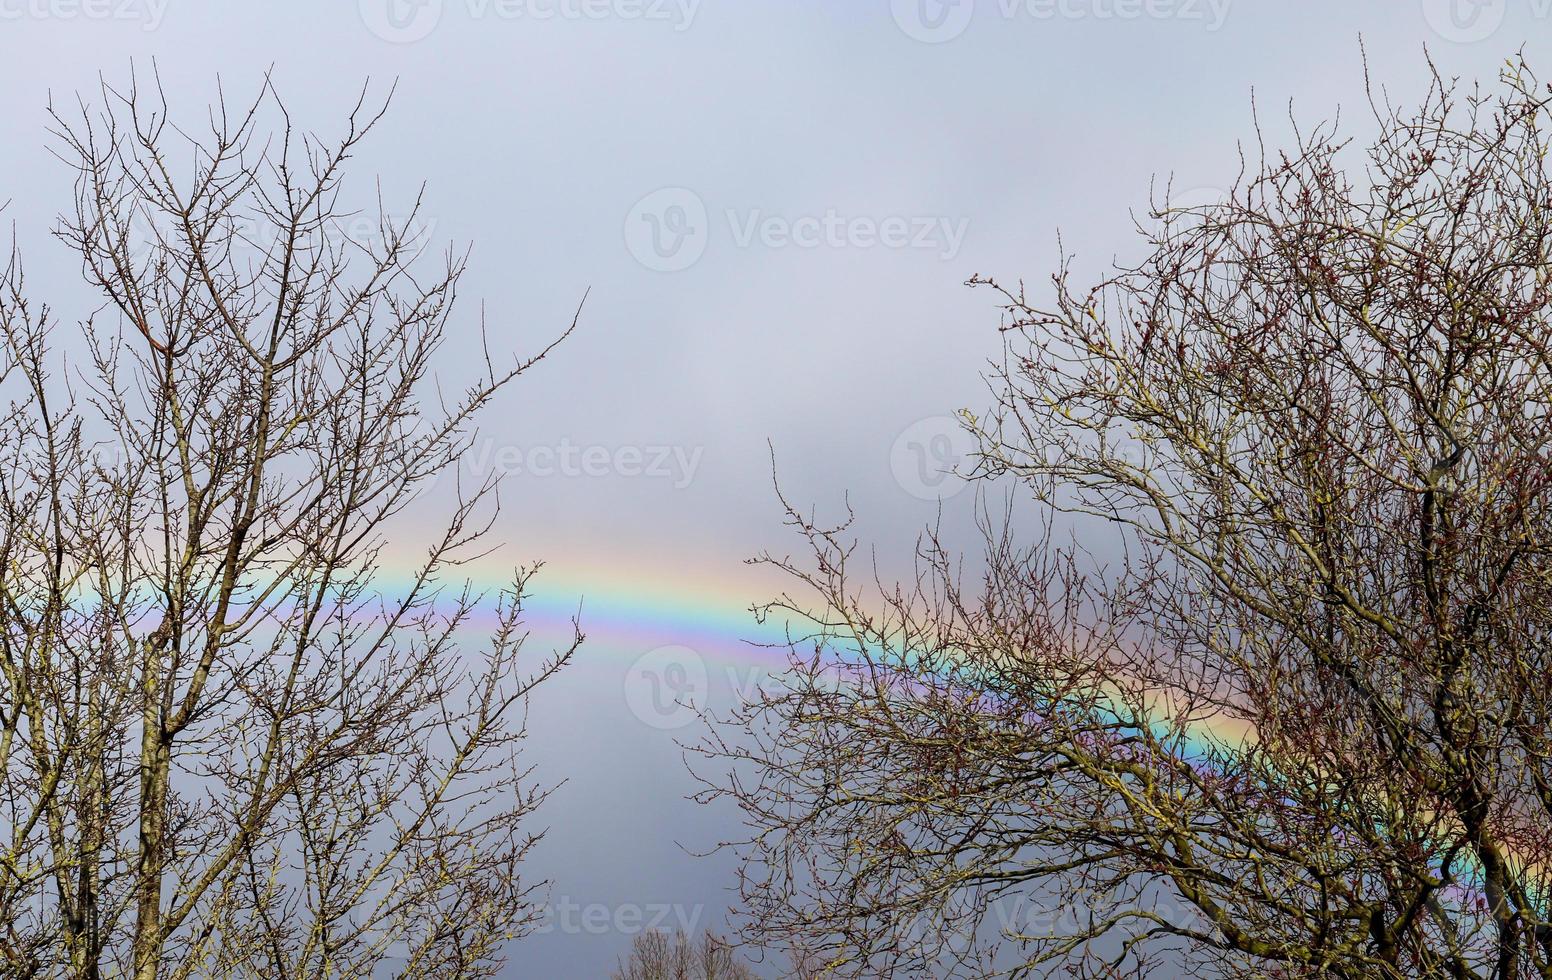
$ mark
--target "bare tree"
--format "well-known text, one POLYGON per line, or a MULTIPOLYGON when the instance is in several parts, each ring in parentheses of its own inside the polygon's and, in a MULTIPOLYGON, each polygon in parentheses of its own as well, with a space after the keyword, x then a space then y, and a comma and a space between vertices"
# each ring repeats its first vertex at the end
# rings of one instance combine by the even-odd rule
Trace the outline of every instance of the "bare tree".
POLYGON ((988 520, 985 571, 965 574, 943 544, 927 539, 917 581, 898 589, 856 569, 849 535, 788 510, 817 560, 772 559, 804 587, 766 610, 801 623, 785 685, 748 705, 701 749, 733 775, 710 775, 706 797, 736 801, 753 831, 741 848, 748 939, 815 948, 833 976, 1072 973, 1295 977, 1552 977, 1552 207, 1548 99, 1527 65, 1513 60, 1497 88, 1466 89, 1438 78, 1415 111, 1370 92, 1378 136, 1358 159, 1330 125, 1299 133, 1292 151, 1261 154, 1222 203, 1183 211, 1157 206, 1144 260, 1090 289, 1072 289, 1065 261, 1047 302, 989 283, 1006 303, 1006 358, 993 380, 996 410, 971 422, 981 441, 980 475, 1005 478, 1081 537, 1084 547, 1046 529, 1022 543, 1004 519, 988 520))
POLYGON ((613 976, 613 980, 754 980, 754 973, 738 957, 732 946, 711 933, 703 933, 697 942, 681 931, 670 933, 659 930, 649 930, 634 937, 630 957, 613 976))
POLYGON ((518 869, 536 839, 527 819, 548 792, 518 759, 528 693, 570 659, 581 634, 551 656, 528 664, 521 615, 530 567, 497 597, 498 626, 481 651, 458 646, 480 597, 450 578, 495 517, 494 485, 440 484, 452 512, 406 585, 376 580, 394 519, 435 479, 456 468, 478 413, 500 389, 549 352, 503 365, 491 358, 461 396, 443 401, 429 371, 448 329, 463 260, 421 261, 415 210, 361 232, 341 188, 344 165, 382 114, 361 98, 337 142, 297 132, 267 80, 257 99, 234 109, 223 100, 192 128, 172 122, 161 89, 101 87, 101 104, 54 112, 60 156, 77 172, 75 206, 58 231, 105 302, 68 357, 49 307, 30 303, 15 252, 0 281, 0 382, 8 396, 0 432, 0 973, 13 977, 480 977, 498 970, 505 944, 535 921, 534 888, 518 869))

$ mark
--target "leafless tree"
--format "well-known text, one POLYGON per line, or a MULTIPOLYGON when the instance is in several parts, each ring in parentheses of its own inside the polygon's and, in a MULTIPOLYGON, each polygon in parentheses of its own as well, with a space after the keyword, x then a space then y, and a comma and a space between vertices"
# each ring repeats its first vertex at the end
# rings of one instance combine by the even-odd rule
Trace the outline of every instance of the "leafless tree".
POLYGON ((54 110, 59 156, 76 171, 75 205, 57 230, 104 301, 77 341, 63 343, 51 309, 30 300, 15 251, 0 280, 0 453, 0 972, 9 977, 481 977, 497 971, 505 945, 535 921, 534 888, 518 871, 536 838, 527 819, 548 792, 518 759, 528 693, 568 661, 581 637, 530 665, 521 620, 529 567, 498 597, 498 626, 480 650, 458 646, 481 596, 450 578, 491 526, 494 485, 439 484, 451 513, 407 583, 378 581, 379 561, 397 517, 432 481, 456 468, 480 409, 543 355, 502 365, 494 357, 460 396, 442 400, 430 369, 448 334, 462 258, 423 261, 415 210, 360 233, 341 181, 346 162, 382 115, 363 94, 336 142, 297 131, 267 79, 258 97, 234 109, 223 99, 191 127, 172 121, 161 87, 101 87, 99 104, 54 110))
POLYGON ((1148 257, 1091 288, 1073 289, 1065 260, 1046 301, 980 279, 1006 302, 1006 356, 993 378, 996 410, 969 420, 982 445, 976 473, 1022 489, 1045 516, 1042 533, 1020 539, 1001 515, 987 521, 987 561, 970 572, 929 536, 916 581, 897 588, 858 568, 849 534, 788 510, 815 559, 770 558, 803 586, 766 610, 798 623, 785 685, 756 699, 701 746, 708 797, 734 800, 753 830, 742 843, 746 939, 818 949, 832 976, 1036 974, 1330 977, 1552 977, 1552 193, 1547 93, 1518 58, 1495 86, 1466 88, 1438 77, 1414 110, 1370 90, 1377 135, 1365 155, 1327 125, 1299 131, 1289 152, 1258 151, 1224 202, 1180 211, 1162 202, 1141 229, 1148 257))
POLYGON ((711 933, 703 933, 697 942, 681 931, 670 933, 660 930, 649 930, 634 937, 630 957, 613 976, 614 980, 754 980, 754 973, 739 958, 731 945, 711 933))

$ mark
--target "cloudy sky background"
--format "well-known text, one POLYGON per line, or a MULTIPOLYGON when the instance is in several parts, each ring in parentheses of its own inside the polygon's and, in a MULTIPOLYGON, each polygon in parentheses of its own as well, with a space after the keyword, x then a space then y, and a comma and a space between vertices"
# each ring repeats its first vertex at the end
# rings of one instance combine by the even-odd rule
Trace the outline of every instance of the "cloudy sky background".
MULTIPOLYGON (((70 256, 47 232, 69 198, 70 174, 48 154, 46 104, 155 61, 177 109, 196 114, 222 83, 240 98, 254 92, 267 67, 302 124, 333 134, 362 84, 399 85, 391 114, 355 163, 358 187, 380 176, 390 211, 428 182, 423 225, 434 240, 473 244, 461 329, 472 339, 481 302, 494 343, 531 350, 562 328, 591 289, 578 334, 489 414, 472 468, 507 470, 499 565, 541 558, 550 562, 536 630, 580 602, 592 639, 577 667, 534 706, 534 757, 552 779, 569 779, 545 814, 553 829, 533 869, 555 881, 546 931, 515 950, 512 976, 603 976, 645 920, 718 926, 732 880, 729 860, 686 856, 736 832, 733 814, 696 809, 675 742, 696 730, 662 693, 688 690, 715 709, 779 664, 739 640, 757 634, 744 609, 771 586, 741 561, 763 549, 788 549, 771 483, 771 449, 790 500, 838 516, 847 493, 886 570, 904 568, 916 532, 943 508, 950 529, 964 529, 971 496, 935 472, 960 451, 948 415, 985 402, 980 372, 999 347, 993 296, 961 285, 974 272, 1040 285, 1056 263, 1058 230, 1084 270, 1136 254, 1131 211, 1147 207, 1150 180, 1209 197, 1238 171, 1237 142, 1250 137, 1252 89, 1273 142, 1284 140, 1288 102, 1308 122, 1344 107, 1348 132, 1365 134, 1360 38, 1374 78, 1405 100, 1425 84, 1425 45, 1445 73, 1488 79, 1521 46, 1552 75, 1552 0, 691 0, 215 0, 0 0, 0 195, 27 260, 34 295, 71 321, 93 309, 70 256)), ((471 367, 472 345, 454 343, 442 367, 450 378, 471 367)))

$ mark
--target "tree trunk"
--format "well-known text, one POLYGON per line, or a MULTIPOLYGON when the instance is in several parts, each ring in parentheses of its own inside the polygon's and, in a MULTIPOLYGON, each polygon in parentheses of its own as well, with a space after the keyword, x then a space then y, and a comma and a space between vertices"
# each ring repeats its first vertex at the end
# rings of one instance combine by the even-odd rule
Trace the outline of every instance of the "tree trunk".
POLYGON ((154 650, 147 665, 143 689, 145 704, 142 717, 141 781, 139 850, 136 879, 137 913, 133 953, 133 980, 157 980, 161 956, 161 886, 166 857, 165 846, 170 747, 164 737, 158 684, 159 658, 154 650))

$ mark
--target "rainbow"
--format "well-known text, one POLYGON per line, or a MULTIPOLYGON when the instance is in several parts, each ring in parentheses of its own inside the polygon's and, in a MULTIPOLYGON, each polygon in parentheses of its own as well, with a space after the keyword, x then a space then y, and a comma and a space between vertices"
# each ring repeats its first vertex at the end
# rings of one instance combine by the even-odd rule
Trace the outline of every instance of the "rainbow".
MULTIPOLYGON (((726 569, 672 578, 662 572, 618 562, 578 566, 547 566, 533 581, 523 617, 538 643, 568 639, 573 618, 577 618, 589 639, 573 664, 574 669, 614 673, 658 646, 679 645, 688 647, 711 663, 771 674, 778 674, 788 665, 784 622, 757 623, 750 607, 775 595, 791 582, 754 575, 739 577, 733 573, 748 567, 730 560, 726 569)), ((1253 743, 1257 735, 1249 723, 1225 717, 1193 720, 1182 734, 1191 751, 1203 758, 1253 743)), ((510 586, 510 566, 487 561, 453 570, 442 579, 449 586, 468 580, 475 591, 494 595, 510 586)), ((400 594, 412 579, 417 562, 401 556, 379 566, 376 582, 386 595, 400 594)), ((485 602, 468 624, 472 634, 493 623, 493 602, 485 602)), ((1516 854, 1509 857, 1527 875, 1538 878, 1544 870, 1516 854)), ((1161 699, 1161 718, 1169 718, 1168 697, 1161 699)), ((1161 735, 1168 722, 1159 721, 1161 735)))
MULTIPOLYGON (((663 570, 619 561, 584 563, 550 562, 532 579, 523 617, 537 643, 566 636, 575 617, 590 640, 574 662, 577 668, 618 666, 618 656, 635 657, 661 645, 685 645, 710 661, 776 671, 786 665, 786 650, 780 646, 783 636, 781 623, 758 623, 750 607, 773 596, 780 585, 761 584, 757 575, 737 576, 746 566, 729 560, 729 574, 718 571, 671 575, 663 570), (589 648, 599 649, 600 656, 590 655, 589 648)), ((440 578, 446 592, 468 580, 474 591, 494 596, 511 585, 512 560, 500 561, 514 549, 505 549, 472 565, 446 570, 440 578)), ((389 597, 405 593, 422 557, 405 552, 385 555, 376 572, 374 588, 389 597)), ((468 625, 471 634, 494 624, 494 601, 483 602, 468 625)))

